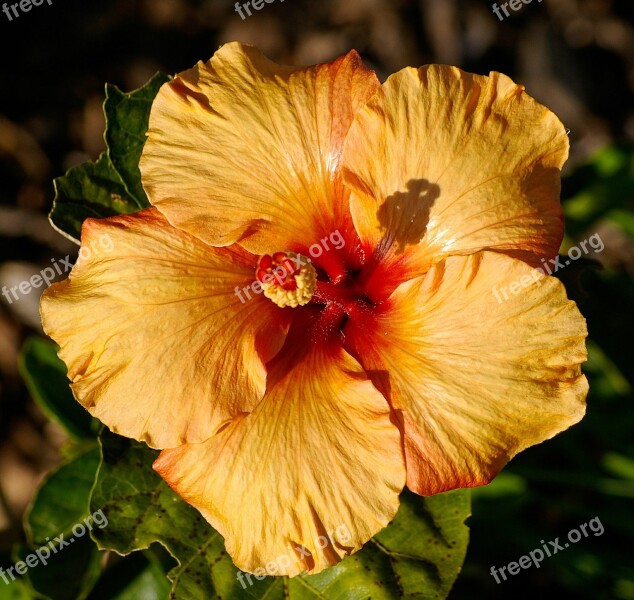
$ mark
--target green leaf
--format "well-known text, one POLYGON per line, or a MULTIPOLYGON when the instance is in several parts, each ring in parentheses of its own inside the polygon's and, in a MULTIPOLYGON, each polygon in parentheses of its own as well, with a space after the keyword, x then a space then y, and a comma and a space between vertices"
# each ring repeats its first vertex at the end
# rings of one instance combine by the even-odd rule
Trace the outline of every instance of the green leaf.
POLYGON ((181 563, 170 574, 175 586, 176 598, 198 598, 201 593, 208 592, 205 597, 212 597, 214 588, 210 566, 219 559, 213 569, 224 571, 224 577, 231 577, 231 562, 225 559, 224 544, 220 535, 213 531, 199 513, 180 499, 150 467, 157 454, 145 445, 105 432, 101 435, 102 459, 90 502, 92 510, 102 509, 108 518, 109 524, 105 529, 93 531, 93 537, 100 548, 111 549, 121 554, 127 554, 139 549, 146 549, 154 542, 159 542, 181 563))
POLYGON ((72 536, 72 528, 75 524, 80 523, 88 516, 89 497, 100 463, 100 454, 98 445, 94 445, 78 456, 50 473, 38 489, 25 514, 25 530, 30 544, 37 546, 45 544, 48 537, 52 539, 61 533, 68 537, 72 536))
POLYGON ((195 509, 183 502, 150 467, 158 453, 141 444, 104 432, 101 438, 103 459, 91 498, 91 510, 102 508, 110 521, 108 527, 92 534, 100 546, 124 554, 146 548, 153 542, 160 542, 180 564, 168 574, 173 583, 172 598, 192 600, 213 598, 230 599, 237 598, 302 600, 311 598, 380 600, 410 596, 427 599, 445 599, 464 561, 468 539, 468 530, 464 523, 469 513, 469 492, 461 490, 424 499, 406 491, 401 498, 401 509, 392 524, 380 533, 359 552, 347 558, 338 565, 317 575, 288 578, 265 578, 259 582, 254 576, 240 573, 227 556, 221 536, 211 528, 195 509))
POLYGON ((85 163, 71 169, 63 176, 55 180, 55 198, 49 218, 53 226, 65 235, 76 241, 80 240, 82 223, 87 217, 103 218, 120 214, 129 214, 150 206, 143 189, 138 164, 145 139, 152 102, 161 85, 170 79, 167 75, 157 73, 145 86, 127 95, 111 85, 106 86, 106 99, 104 106, 106 121, 105 137, 107 149, 96 162, 85 163))
MULTIPOLYGON (((601 149, 585 164, 563 179, 562 200, 566 217, 566 232, 574 238, 586 234, 591 225, 602 218, 618 217, 631 208, 631 199, 634 192, 634 144, 609 146, 601 149)), ((622 225, 627 232, 631 230, 631 218, 622 225)))
POLYGON ((49 218, 55 228, 75 241, 80 241, 82 222, 88 218, 101 218, 135 212, 143 207, 129 197, 123 181, 105 152, 100 155, 96 163, 85 163, 71 169, 62 177, 55 179, 55 198, 49 218))
POLYGON ((614 474, 630 481, 634 481, 634 460, 614 452, 610 452, 604 455, 602 462, 606 470, 607 470, 614 474))
POLYGON ((151 554, 138 552, 122 559, 107 571, 95 587, 90 596, 90 600, 168 600, 171 586, 159 562, 151 558, 151 554))
POLYGON ((588 361, 585 367, 586 371, 594 375, 593 386, 596 392, 605 397, 625 397, 633 391, 627 379, 606 353, 597 343, 592 340, 588 340, 587 345, 588 357, 588 361))
POLYGON ((32 600, 33 596, 29 592, 23 581, 19 580, 13 581, 8 577, 7 578, 9 582, 8 584, 3 581, 0 581, 0 600, 32 600))
MULTIPOLYGON (((86 534, 82 537, 73 538, 73 544, 46 558, 46 564, 39 563, 28 569, 25 576, 24 583, 31 592, 31 597, 44 598, 48 600, 85 600, 101 574, 101 568, 100 564, 103 553, 99 552, 94 543, 86 534)), ((37 557, 33 549, 22 548, 15 556, 16 560, 26 561, 30 555, 37 557)))
POLYGON ((626 210, 615 209, 610 211, 606 215, 606 219, 617 225, 621 229, 630 236, 634 238, 634 212, 626 210))
POLYGON ((115 85, 106 85, 106 98, 104 109, 107 124, 105 136, 109 158, 124 182, 128 195, 137 202, 138 206, 150 206, 142 185, 139 167, 139 163, 146 136, 151 105, 161 86, 170 80, 168 76, 158 72, 145 86, 131 93, 123 93, 115 85))
POLYGON ((20 372, 33 398, 47 415, 56 422, 73 438, 78 440, 95 438, 100 425, 74 398, 69 385, 66 366, 57 356, 57 346, 40 338, 32 337, 27 339, 22 348, 19 363, 20 372))
POLYGON ((30 547, 21 549, 16 558, 25 561, 30 555, 35 563, 29 568, 25 576, 26 582, 32 590, 41 596, 55 600, 78 600, 85 599, 101 574, 100 562, 101 554, 88 534, 90 529, 103 524, 99 518, 96 524, 89 515, 88 509, 90 493, 100 462, 99 448, 94 445, 72 460, 64 464, 48 475, 38 490, 25 514, 25 529, 30 547), (74 574, 70 579, 68 573, 74 574))

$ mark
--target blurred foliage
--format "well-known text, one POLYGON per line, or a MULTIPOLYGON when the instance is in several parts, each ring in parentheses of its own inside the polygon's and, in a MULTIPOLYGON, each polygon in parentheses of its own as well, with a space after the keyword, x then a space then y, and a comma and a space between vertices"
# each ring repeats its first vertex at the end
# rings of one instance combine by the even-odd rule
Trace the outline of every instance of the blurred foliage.
POLYGON ((66 374, 66 365, 57 357, 57 348, 48 342, 38 338, 32 337, 27 340, 23 346, 20 363, 20 372, 26 383, 30 393, 48 417, 55 421, 74 439, 90 439, 95 435, 100 425, 75 399, 69 386, 66 374))
POLYGON ((634 225, 632 207, 634 200, 634 145, 621 147, 609 146, 598 152, 591 162, 578 168, 565 182, 563 203, 565 208, 567 231, 568 235, 578 235, 588 230, 594 224, 601 220, 607 220, 622 228, 629 235, 634 236, 634 225))

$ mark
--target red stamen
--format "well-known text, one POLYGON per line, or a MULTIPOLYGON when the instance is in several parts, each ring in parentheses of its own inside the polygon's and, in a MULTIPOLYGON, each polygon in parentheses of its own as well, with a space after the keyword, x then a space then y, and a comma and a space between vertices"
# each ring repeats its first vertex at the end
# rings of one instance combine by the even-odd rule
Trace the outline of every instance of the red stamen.
POLYGON ((261 257, 260 258, 258 262, 258 266, 263 269, 268 269, 272 267, 273 261, 273 260, 270 255, 266 254, 261 257))
POLYGON ((297 272, 296 271, 295 265, 292 259, 288 258, 287 258, 282 261, 282 265, 288 275, 293 275, 297 272))
POLYGON ((287 252, 276 252, 271 255, 264 255, 259 258, 256 270, 256 277, 259 282, 265 284, 271 284, 279 287, 286 291, 295 291, 299 289, 294 277, 303 270, 287 252))
POLYGON ((277 252, 273 254, 273 261, 278 264, 282 264, 283 261, 288 258, 287 254, 284 252, 277 252))

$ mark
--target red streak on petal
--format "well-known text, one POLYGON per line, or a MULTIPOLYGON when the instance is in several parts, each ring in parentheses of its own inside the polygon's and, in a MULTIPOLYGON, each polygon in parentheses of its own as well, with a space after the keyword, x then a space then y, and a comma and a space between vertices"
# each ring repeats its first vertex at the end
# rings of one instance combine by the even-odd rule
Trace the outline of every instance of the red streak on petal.
POLYGON ((400 284, 415 276, 414 269, 416 265, 407 266, 403 256, 388 256, 381 260, 371 259, 362 271, 357 281, 359 288, 363 290, 364 294, 376 304, 384 302, 400 284))
POLYGON ((313 343, 325 343, 329 341, 335 341, 339 342, 341 338, 340 329, 341 324, 345 318, 345 312, 340 305, 334 304, 330 304, 319 314, 319 318, 315 321, 307 332, 309 340, 313 343))
POLYGON ((319 257, 314 260, 315 264, 322 268, 328 276, 330 281, 335 284, 339 283, 345 279, 346 275, 346 271, 343 257, 334 251, 325 252, 319 257))

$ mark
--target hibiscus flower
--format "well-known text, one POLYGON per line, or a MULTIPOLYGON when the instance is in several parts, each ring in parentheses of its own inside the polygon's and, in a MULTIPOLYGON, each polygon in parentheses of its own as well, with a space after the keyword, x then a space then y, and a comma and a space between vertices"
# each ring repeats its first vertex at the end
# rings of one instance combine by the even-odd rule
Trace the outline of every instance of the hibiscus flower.
POLYGON ((585 360, 585 321, 559 281, 547 276, 501 303, 492 291, 520 281, 557 252, 563 235, 559 172, 569 153, 566 132, 558 118, 502 73, 481 76, 439 65, 402 69, 382 84, 353 51, 331 63, 305 68, 277 66, 252 47, 232 43, 162 87, 152 107, 148 135, 140 165, 143 184, 153 207, 135 214, 84 222, 81 243, 99 249, 94 240, 107 233, 113 241, 110 253, 91 252, 79 259, 68 279, 46 290, 41 306, 44 330, 59 343, 76 399, 113 431, 163 450, 153 468, 225 538, 227 549, 237 567, 251 572, 283 555, 292 557, 282 574, 316 573, 356 551, 395 516, 404 486, 421 495, 487 484, 517 452, 547 439, 583 418, 588 384, 579 367, 585 360), (334 232, 346 243, 331 244, 334 232))

